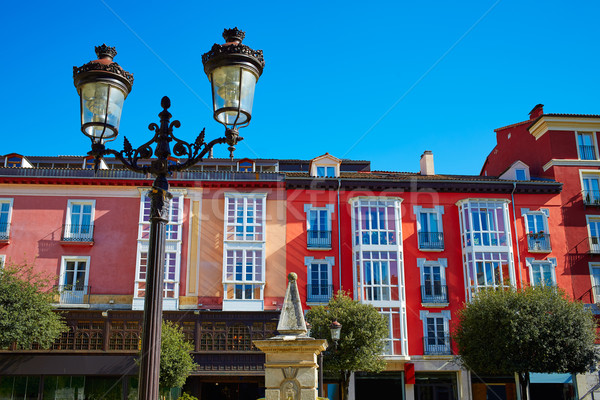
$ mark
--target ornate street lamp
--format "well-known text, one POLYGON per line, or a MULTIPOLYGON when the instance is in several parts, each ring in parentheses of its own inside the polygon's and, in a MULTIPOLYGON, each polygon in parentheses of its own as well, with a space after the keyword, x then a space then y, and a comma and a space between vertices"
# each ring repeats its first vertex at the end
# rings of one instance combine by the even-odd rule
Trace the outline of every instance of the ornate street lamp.
POLYGON ((125 137, 121 152, 106 148, 105 143, 117 137, 123 104, 132 87, 134 77, 112 60, 117 54, 115 48, 104 45, 95 48, 98 59, 79 67, 74 67, 74 83, 80 96, 81 131, 92 140, 92 149, 88 154, 95 156, 95 171, 102 157, 112 155, 119 159, 127 169, 144 174, 152 174, 155 178, 152 189, 147 193, 151 200, 149 240, 144 308, 143 334, 140 364, 138 399, 143 400, 155 400, 159 398, 160 340, 162 317, 162 299, 165 253, 166 227, 171 196, 167 178, 172 172, 184 170, 197 163, 217 144, 228 143, 231 158, 235 147, 240 140, 238 129, 248 125, 251 116, 254 87, 264 68, 264 60, 261 50, 254 51, 241 43, 245 33, 236 28, 225 30, 223 36, 227 42, 223 45, 215 44, 210 51, 201 57, 212 87, 214 118, 226 127, 225 136, 205 142, 204 128, 193 143, 184 142, 173 135, 173 129, 181 126, 177 119, 171 122, 170 101, 165 95, 161 101, 160 124, 152 123, 148 128, 155 133, 149 141, 135 149, 125 137), (168 163, 171 153, 171 141, 173 155, 183 158, 181 163, 168 163))
MULTIPOLYGON (((336 319, 331 323, 330 328, 330 333, 331 337, 334 342, 333 352, 337 349, 337 344, 340 339, 341 335, 341 331, 342 325, 336 319)), ((319 368, 318 383, 318 393, 319 397, 324 397, 323 391, 324 379, 323 375, 324 373, 323 369, 324 363, 323 359, 325 351, 324 351, 319 354, 318 364, 319 368)), ((329 350, 326 351, 329 352, 329 350)))

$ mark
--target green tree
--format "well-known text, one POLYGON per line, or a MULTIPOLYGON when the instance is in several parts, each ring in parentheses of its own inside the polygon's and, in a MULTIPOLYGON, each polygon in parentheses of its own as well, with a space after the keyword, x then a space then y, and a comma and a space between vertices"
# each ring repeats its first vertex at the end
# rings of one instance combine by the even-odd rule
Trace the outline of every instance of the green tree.
POLYGON ((478 373, 495 374, 518 374, 522 399, 527 400, 529 392, 529 373, 583 373, 593 368, 598 360, 598 355, 594 348, 596 336, 596 325, 592 314, 581 303, 570 301, 562 290, 552 287, 528 287, 520 290, 489 290, 478 292, 472 302, 465 305, 458 315, 458 322, 454 329, 453 338, 458 347, 459 358, 463 366, 478 373))
POLYGON ((380 314, 373 306, 355 301, 341 291, 329 301, 328 306, 317 306, 308 311, 306 318, 311 325, 311 336, 320 339, 328 339, 329 349, 324 358, 324 369, 339 374, 342 382, 342 399, 348 399, 348 388, 352 371, 381 372, 385 367, 386 363, 382 357, 385 347, 384 339, 388 337, 388 323, 386 318, 380 314), (331 324, 335 319, 342 325, 341 336, 336 349, 333 351, 333 341, 331 340, 330 329, 331 324))
POLYGON ((164 393, 173 388, 181 388, 185 383, 187 378, 191 373, 196 365, 191 354, 193 350, 193 345, 186 340, 180 327, 173 322, 163 321, 162 325, 161 340, 160 371, 159 386, 164 393))
POLYGON ((23 348, 30 348, 35 342, 42 348, 49 348, 57 337, 67 328, 60 315, 53 311, 52 304, 57 293, 52 290, 52 284, 49 278, 33 271, 33 267, 28 265, 7 265, 0 269, 0 348, 5 348, 16 342, 23 348))

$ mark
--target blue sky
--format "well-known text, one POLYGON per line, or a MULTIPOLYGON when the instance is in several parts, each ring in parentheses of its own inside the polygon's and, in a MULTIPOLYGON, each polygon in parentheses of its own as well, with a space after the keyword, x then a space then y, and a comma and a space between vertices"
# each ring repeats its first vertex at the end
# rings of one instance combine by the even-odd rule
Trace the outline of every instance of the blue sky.
MULTIPOLYGON (((94 46, 104 43, 117 48, 116 62, 135 75, 135 84, 125 103, 119 138, 110 146, 120 150, 123 134, 136 146, 149 139, 148 123, 157 122, 161 96, 168 95, 172 101, 171 113, 183 123, 176 135, 191 141, 204 126, 210 139, 223 135, 223 128, 212 119, 210 89, 200 58, 215 42, 222 43, 222 29, 236 26, 246 31, 245 45, 265 51, 266 68, 257 86, 251 125, 240 132, 247 139, 238 146, 236 157, 309 159, 327 152, 341 158, 372 160, 373 170, 418 171, 420 156, 425 149, 434 151, 437 174, 478 174, 485 158, 496 142, 493 129, 526 119, 533 105, 545 103, 545 112, 599 114, 599 36, 597 25, 600 3, 593 1, 518 1, 514 0, 444 1, 359 1, 246 2, 89 0, 48 2, 12 2, 4 4, 0 22, 5 54, 0 67, 4 80, 0 103, 4 132, 1 154, 15 152, 28 155, 85 154, 90 140, 80 133, 78 96, 72 82, 72 68, 95 58, 94 46)), ((214 151, 217 157, 228 157, 225 146, 214 151)))

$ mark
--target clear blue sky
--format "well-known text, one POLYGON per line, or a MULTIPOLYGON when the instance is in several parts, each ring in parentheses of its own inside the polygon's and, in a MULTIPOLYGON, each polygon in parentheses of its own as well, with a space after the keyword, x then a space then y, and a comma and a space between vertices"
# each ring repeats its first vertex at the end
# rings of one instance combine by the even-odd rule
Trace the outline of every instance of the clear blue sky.
MULTIPOLYGON (((72 80, 72 66, 79 66, 95 58, 94 46, 104 43, 117 48, 116 62, 135 75, 133 90, 125 103, 120 132, 136 146, 149 138, 148 123, 157 122, 161 96, 168 95, 172 102, 171 113, 183 123, 176 133, 180 137, 191 141, 204 126, 210 139, 222 135, 224 129, 212 119, 209 85, 200 58, 215 42, 222 43, 222 29, 236 26, 246 31, 245 44, 264 51, 267 66, 257 85, 252 123, 240 132, 246 139, 236 150, 236 157, 309 159, 327 152, 341 158, 372 160, 373 169, 417 172, 422 151, 433 150, 438 174, 477 174, 496 140, 493 129, 526 119, 533 105, 544 103, 546 112, 599 114, 599 3, 595 1, 522 1, 510 0, 446 1, 249 1, 245 2, 88 0, 84 1, 6 1, 0 16, 0 32, 4 39, 1 104, 3 139, 0 154, 15 152, 27 155, 83 154, 89 150, 89 140, 80 133, 78 99, 72 80)), ((219 157, 228 157, 225 146, 214 153, 219 157)), ((122 136, 110 147, 121 149, 122 136)))

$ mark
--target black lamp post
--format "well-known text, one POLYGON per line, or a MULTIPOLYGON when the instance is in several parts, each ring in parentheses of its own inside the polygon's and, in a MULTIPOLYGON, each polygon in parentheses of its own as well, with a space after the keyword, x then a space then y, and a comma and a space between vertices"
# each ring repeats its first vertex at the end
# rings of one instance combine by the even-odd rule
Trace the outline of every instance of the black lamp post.
MULTIPOLYGON (((330 326, 330 333, 331 337, 334 342, 333 350, 337 349, 337 343, 339 340, 341 335, 341 331, 342 325, 335 319, 330 326)), ((324 367, 323 359, 325 351, 319 354, 319 365, 318 388, 318 393, 319 397, 323 397, 323 387, 324 383, 323 374, 323 365, 324 367)))
POLYGON ((204 68, 212 87, 214 118, 226 127, 225 136, 205 143, 203 130, 192 144, 174 137, 173 127, 179 128, 180 122, 176 120, 171 122, 170 101, 166 96, 161 99, 160 125, 153 123, 148 126, 155 135, 147 142, 135 150, 126 138, 121 152, 106 148, 105 143, 116 139, 124 100, 132 89, 133 76, 113 61, 116 52, 114 48, 103 45, 96 48, 98 59, 79 67, 74 67, 74 82, 81 99, 81 131, 92 140, 92 150, 87 154, 94 155, 96 171, 103 156, 112 155, 119 159, 127 169, 145 174, 151 173, 155 178, 152 188, 148 194, 151 200, 149 245, 145 295, 143 333, 140 366, 138 399, 143 400, 157 400, 159 396, 159 383, 163 286, 166 230, 171 196, 167 178, 172 172, 184 170, 197 163, 217 144, 228 144, 231 158, 237 143, 244 138, 239 136, 238 129, 249 124, 251 117, 254 87, 264 68, 262 50, 253 50, 241 43, 246 34, 236 28, 224 30, 225 45, 214 44, 211 50, 202 56, 204 68), (169 163, 168 159, 171 155, 171 143, 174 156, 183 157, 183 162, 177 164, 169 163))

